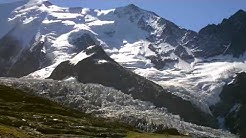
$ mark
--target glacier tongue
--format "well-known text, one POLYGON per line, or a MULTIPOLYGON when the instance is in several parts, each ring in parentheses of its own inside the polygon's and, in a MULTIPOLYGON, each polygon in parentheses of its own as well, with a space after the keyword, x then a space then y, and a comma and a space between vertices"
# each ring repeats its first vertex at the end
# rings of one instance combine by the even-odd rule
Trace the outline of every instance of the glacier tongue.
POLYGON ((0 84, 10 86, 27 91, 35 95, 44 97, 63 104, 77 109, 88 113, 92 113, 99 116, 106 117, 111 117, 119 119, 137 127, 143 130, 151 132, 168 128, 176 128, 180 132, 184 134, 188 134, 193 135, 197 137, 226 137, 231 138, 236 136, 229 133, 221 130, 217 130, 206 127, 199 126, 189 123, 183 121, 177 116, 171 114, 167 112, 166 108, 157 108, 150 103, 132 99, 132 97, 114 89, 95 84, 83 84, 72 81, 60 81, 48 80, 28 79, 0 78, 0 84))

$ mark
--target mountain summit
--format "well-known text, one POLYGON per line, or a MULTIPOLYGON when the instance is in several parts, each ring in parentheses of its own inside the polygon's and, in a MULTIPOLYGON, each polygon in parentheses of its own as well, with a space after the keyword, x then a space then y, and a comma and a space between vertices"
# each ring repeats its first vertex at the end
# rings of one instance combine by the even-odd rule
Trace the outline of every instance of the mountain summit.
POLYGON ((224 19, 221 24, 215 25, 209 25, 199 31, 199 36, 200 40, 198 42, 199 48, 201 48, 205 55, 209 56, 213 55, 226 54, 230 54, 236 57, 238 57, 244 54, 246 49, 245 45, 246 43, 246 12, 242 10, 240 10, 237 12, 228 19, 224 19), (211 50, 212 49, 215 51, 211 52, 211 50))

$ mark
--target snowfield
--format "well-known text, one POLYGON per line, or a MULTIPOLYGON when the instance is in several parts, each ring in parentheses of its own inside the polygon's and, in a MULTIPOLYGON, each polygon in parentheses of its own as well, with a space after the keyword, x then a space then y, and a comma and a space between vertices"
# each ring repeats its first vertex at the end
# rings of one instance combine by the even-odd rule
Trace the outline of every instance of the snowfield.
POLYGON ((180 69, 174 68, 172 69, 158 70, 154 68, 140 69, 135 69, 134 72, 149 79, 166 88, 171 92, 183 98, 191 101, 200 108, 207 113, 211 113, 209 107, 210 106, 215 104, 220 101, 219 95, 224 85, 230 83, 235 75, 235 74, 246 70, 245 56, 238 59, 234 58, 230 56, 220 56, 209 59, 198 60, 192 63, 192 70, 188 71, 180 69))

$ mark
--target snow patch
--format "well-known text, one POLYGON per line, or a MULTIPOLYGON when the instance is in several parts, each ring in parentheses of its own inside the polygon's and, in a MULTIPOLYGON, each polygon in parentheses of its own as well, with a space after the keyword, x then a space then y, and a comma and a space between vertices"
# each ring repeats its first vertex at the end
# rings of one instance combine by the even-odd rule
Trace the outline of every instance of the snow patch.
POLYGON ((114 24, 114 21, 105 21, 98 20, 91 22, 87 23, 88 26, 100 26, 108 24, 114 24))
POLYGON ((97 64, 101 64, 108 63, 108 61, 104 60, 97 60, 97 64))
POLYGON ((106 15, 115 11, 115 9, 111 9, 107 10, 94 10, 97 12, 97 16, 101 16, 106 15))
POLYGON ((229 113, 235 112, 236 113, 240 110, 241 106, 242 105, 238 103, 236 104, 230 109, 229 113))
POLYGON ((73 82, 78 80, 74 77, 68 77, 63 80, 65 81, 70 81, 73 82))
POLYGON ((89 55, 88 55, 83 51, 81 52, 75 56, 75 57, 70 60, 70 63, 74 65, 75 65, 82 60, 89 57, 93 55, 95 53, 93 53, 89 55))

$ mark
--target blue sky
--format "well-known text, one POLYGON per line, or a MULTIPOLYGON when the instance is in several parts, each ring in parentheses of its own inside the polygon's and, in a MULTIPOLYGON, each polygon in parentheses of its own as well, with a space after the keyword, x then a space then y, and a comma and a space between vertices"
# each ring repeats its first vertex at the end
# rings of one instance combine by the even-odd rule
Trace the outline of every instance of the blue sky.
MULTIPOLYGON (((127 5, 132 3, 144 9, 152 11, 184 28, 193 30, 198 31, 207 25, 212 23, 217 24, 221 22, 223 18, 227 18, 233 14, 240 9, 246 10, 246 0, 50 0, 51 2, 60 6, 73 7, 84 7, 98 9, 108 9, 127 5)), ((8 1, 8 2, 17 0, 0 0, 0 3, 8 1)))
POLYGON ((211 24, 213 23, 217 24, 221 22, 223 18, 227 18, 233 14, 240 9, 246 10, 246 0, 51 0, 52 2, 62 6, 76 6, 92 8, 97 9, 106 9, 113 8, 126 5, 132 3, 144 9, 152 11, 184 28, 190 29, 195 31, 199 31, 203 26, 204 28, 207 24, 211 24))

